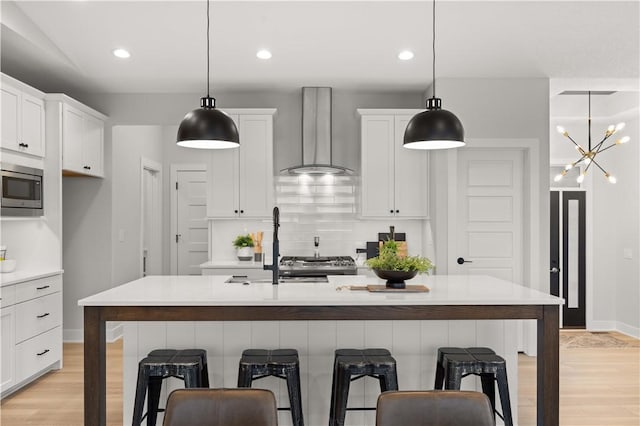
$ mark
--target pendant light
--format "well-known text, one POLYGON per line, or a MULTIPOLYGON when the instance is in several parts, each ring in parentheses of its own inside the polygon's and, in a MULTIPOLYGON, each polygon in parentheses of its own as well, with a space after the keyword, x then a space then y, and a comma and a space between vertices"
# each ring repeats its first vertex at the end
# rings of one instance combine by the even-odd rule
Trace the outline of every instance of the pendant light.
POLYGON ((207 0, 207 93, 206 97, 201 98, 201 108, 192 111, 186 114, 179 126, 177 137, 177 145, 190 148, 209 149, 219 149, 234 148, 239 146, 239 136, 237 128, 231 117, 223 111, 216 109, 215 102, 215 98, 210 97, 209 90, 210 59, 209 46, 209 30, 210 24, 209 7, 209 0, 207 0))
POLYGON ((413 149, 444 149, 460 147, 465 145, 464 138, 464 129, 459 119, 452 113, 441 108, 441 99, 436 97, 435 64, 436 57, 435 52, 435 0, 433 2, 433 96, 426 101, 426 110, 415 115, 409 122, 405 131, 403 147, 413 149))

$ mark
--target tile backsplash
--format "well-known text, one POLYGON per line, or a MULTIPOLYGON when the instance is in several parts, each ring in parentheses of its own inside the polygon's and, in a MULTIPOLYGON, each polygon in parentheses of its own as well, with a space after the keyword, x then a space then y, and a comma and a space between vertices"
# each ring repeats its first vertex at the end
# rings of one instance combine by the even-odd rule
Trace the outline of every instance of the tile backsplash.
MULTIPOLYGON (((425 220, 394 220, 393 218, 377 220, 359 218, 358 212, 359 189, 359 176, 331 176, 311 177, 303 174, 302 176, 280 176, 276 178, 276 202, 280 209, 281 223, 279 234, 281 255, 311 256, 314 252, 314 237, 319 237, 319 250, 321 256, 346 255, 356 258, 356 248, 366 248, 366 241, 376 241, 378 232, 388 232, 390 224, 394 226, 396 231, 407 233, 407 243, 410 254, 433 256, 433 246, 429 221, 425 220)), ((211 220, 211 252, 213 261, 235 260, 235 251, 231 243, 237 234, 250 232, 264 231, 263 245, 266 256, 270 259, 273 229, 272 220, 221 220, 211 220)))

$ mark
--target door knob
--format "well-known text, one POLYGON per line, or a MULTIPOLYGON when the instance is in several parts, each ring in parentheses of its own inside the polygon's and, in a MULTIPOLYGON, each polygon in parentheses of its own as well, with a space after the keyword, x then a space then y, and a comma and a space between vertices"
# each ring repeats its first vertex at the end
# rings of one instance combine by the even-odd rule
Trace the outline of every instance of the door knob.
POLYGON ((461 265, 465 263, 472 263, 472 261, 465 260, 464 258, 460 257, 458 259, 457 257, 457 262, 460 266, 461 265))
POLYGON ((556 267, 553 267, 550 269, 550 273, 559 273, 560 271, 560 269, 556 267))

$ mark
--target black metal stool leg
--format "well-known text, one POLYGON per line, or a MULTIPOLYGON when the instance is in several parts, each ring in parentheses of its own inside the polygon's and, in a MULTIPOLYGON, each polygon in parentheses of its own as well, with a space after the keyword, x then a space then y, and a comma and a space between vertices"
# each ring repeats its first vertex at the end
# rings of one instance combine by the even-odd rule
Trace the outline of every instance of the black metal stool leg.
POLYGON ((513 426, 513 421, 512 417, 509 390, 507 379, 506 365, 503 365, 497 368, 496 377, 497 380, 499 393, 502 409, 505 426, 513 426))
POLYGON ((450 390, 460 390, 461 385, 461 381, 463 373, 461 368, 459 368, 452 363, 449 363, 445 372, 445 389, 450 390))
POLYGON ((443 389, 445 376, 445 370, 443 366, 440 362, 437 362, 436 369, 434 388, 435 390, 439 390, 443 389))
POLYGON ((337 380, 337 391, 335 397, 334 418, 329 420, 333 426, 344 426, 347 408, 350 385, 351 380, 350 373, 346 370, 338 367, 337 380))
POLYGON ((201 385, 202 369, 200 365, 189 367, 184 369, 183 375, 185 384, 185 388, 197 388, 202 387, 201 385))
POLYGON ((301 396, 300 381, 299 368, 285 368, 286 380, 289 398, 293 426, 304 426, 301 396))
POLYGON ((147 426, 155 426, 156 424, 158 410, 163 378, 162 376, 150 376, 148 380, 148 387, 147 410, 147 426))
POLYGON ((493 410, 495 413, 495 381, 494 374, 490 373, 482 373, 480 375, 482 387, 482 391, 489 399, 493 410))
POLYGON ((330 402, 329 426, 333 426, 334 424, 335 414, 336 400, 338 384, 338 370, 337 363, 334 361, 333 375, 332 380, 332 386, 330 402))
POLYGON ((253 375, 251 366, 241 364, 239 367, 238 377, 238 381, 237 386, 240 388, 250 388, 252 385, 252 377, 253 375))
POLYGON ((148 379, 148 372, 144 366, 139 365, 138 374, 135 397, 134 408, 133 413, 132 426, 140 426, 142 421, 143 411, 146 393, 147 393, 148 379))

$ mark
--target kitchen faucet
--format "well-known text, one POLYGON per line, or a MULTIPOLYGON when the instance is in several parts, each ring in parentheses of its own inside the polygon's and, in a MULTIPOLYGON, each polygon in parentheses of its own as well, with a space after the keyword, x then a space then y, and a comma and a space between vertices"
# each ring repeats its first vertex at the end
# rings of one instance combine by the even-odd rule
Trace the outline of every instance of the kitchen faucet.
POLYGON ((315 258, 319 258, 320 257, 319 246, 319 236, 315 236, 314 239, 314 248, 315 246, 314 252, 314 256, 315 258))
POLYGON ((273 233, 272 254, 272 265, 263 265, 263 270, 272 270, 272 284, 276 286, 279 282, 279 248, 278 229, 280 226, 279 209, 277 206, 273 208, 273 221, 274 229, 273 233))

